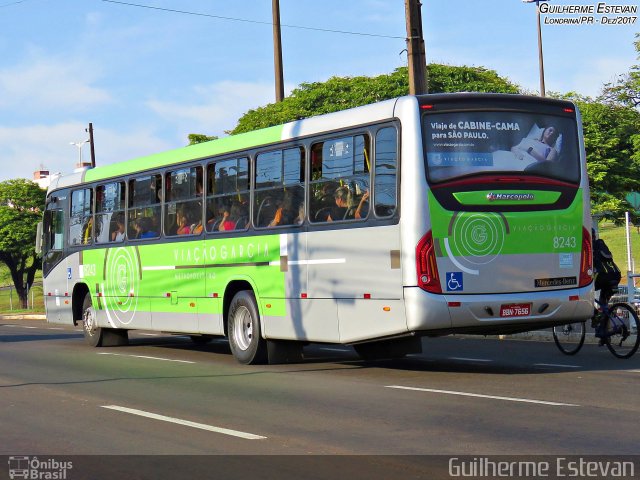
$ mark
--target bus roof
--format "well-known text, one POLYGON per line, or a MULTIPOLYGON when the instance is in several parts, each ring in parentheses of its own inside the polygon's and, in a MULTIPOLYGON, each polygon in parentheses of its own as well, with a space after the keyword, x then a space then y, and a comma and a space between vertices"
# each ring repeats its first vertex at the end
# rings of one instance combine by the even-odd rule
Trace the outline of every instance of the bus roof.
POLYGON ((187 161, 235 151, 250 147, 272 143, 280 140, 283 126, 279 125, 249 132, 230 136, 215 140, 133 159, 94 168, 86 171, 84 181, 89 182, 119 176, 187 161))
MULTIPOLYGON (((229 136, 214 140, 98 167, 56 177, 50 186, 49 191, 69 186, 133 174, 156 168, 160 168, 188 161, 201 159, 254 147, 266 145, 323 131, 330 131, 337 128, 344 128, 350 125, 354 126, 385 118, 390 118, 393 114, 394 105, 400 99, 396 98, 377 103, 308 118, 253 131, 229 136)), ((401 97, 411 98, 414 103, 416 97, 401 97)))

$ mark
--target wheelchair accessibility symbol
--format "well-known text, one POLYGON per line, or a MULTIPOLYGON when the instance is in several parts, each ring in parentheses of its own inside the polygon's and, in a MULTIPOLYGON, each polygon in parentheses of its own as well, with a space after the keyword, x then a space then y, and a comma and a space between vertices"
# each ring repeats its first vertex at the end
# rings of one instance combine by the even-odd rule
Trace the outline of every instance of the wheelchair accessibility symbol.
POLYGON ((446 272, 447 284, 447 291, 463 291, 463 272, 446 272))

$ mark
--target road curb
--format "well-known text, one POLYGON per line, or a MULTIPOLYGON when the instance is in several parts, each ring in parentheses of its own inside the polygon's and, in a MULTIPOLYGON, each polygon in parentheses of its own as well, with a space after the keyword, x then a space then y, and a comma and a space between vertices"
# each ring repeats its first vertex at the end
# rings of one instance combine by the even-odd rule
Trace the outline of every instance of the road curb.
POLYGON ((46 320, 46 315, 42 314, 0 314, 0 320, 46 320))

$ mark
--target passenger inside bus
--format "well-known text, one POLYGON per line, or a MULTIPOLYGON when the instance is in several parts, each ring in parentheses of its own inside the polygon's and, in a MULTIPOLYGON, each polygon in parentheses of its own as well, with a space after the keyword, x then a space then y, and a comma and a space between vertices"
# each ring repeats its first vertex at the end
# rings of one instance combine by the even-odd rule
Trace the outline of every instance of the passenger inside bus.
POLYGON ((237 228, 244 228, 245 225, 241 225, 241 223, 246 216, 244 214, 244 209, 243 205, 236 201, 234 201, 230 208, 224 210, 222 216, 222 220, 218 228, 219 231, 227 231, 234 230, 237 228))
MULTIPOLYGON (((303 202, 299 199, 294 199, 294 191, 290 189, 285 192, 281 200, 277 201, 277 208, 273 214, 273 218, 268 225, 271 227, 275 226, 299 224, 298 218, 300 213, 300 208, 303 202)), ((304 216, 304 209, 303 211, 303 218, 304 216)))
POLYGON ((350 201, 350 193, 349 188, 345 186, 342 186, 337 188, 334 194, 335 206, 332 207, 327 216, 326 221, 332 221, 345 219, 348 213, 350 201))
POLYGON ((369 198, 370 194, 368 190, 363 193, 357 206, 354 213, 354 218, 357 219, 365 218, 368 216, 369 204, 369 198))
POLYGON ((135 221, 134 226, 136 232, 135 239, 143 239, 154 238, 158 236, 156 232, 152 230, 153 226, 152 219, 148 217, 141 217, 135 221))
POLYGON ((177 227, 176 234, 180 235, 191 234, 191 221, 189 217, 189 213, 187 208, 182 208, 177 212, 176 219, 177 223, 177 227))
POLYGON ((114 218, 112 223, 115 224, 115 227, 111 233, 110 238, 111 242, 120 242, 124 241, 125 233, 124 214, 121 212, 117 212, 119 213, 114 214, 114 218))

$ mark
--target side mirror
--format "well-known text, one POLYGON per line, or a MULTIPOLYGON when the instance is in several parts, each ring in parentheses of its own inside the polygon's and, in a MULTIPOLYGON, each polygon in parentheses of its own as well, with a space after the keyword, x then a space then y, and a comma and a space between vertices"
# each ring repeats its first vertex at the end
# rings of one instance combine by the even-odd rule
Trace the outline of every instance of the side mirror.
POLYGON ((35 246, 35 250, 36 254, 40 255, 42 252, 42 245, 43 227, 43 223, 40 221, 37 225, 36 242, 35 246))

